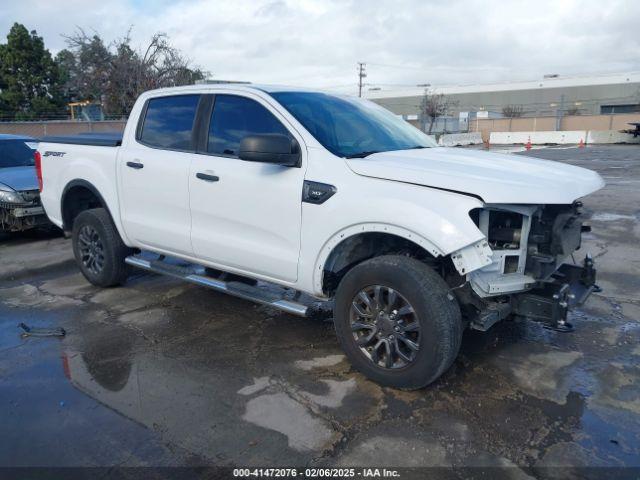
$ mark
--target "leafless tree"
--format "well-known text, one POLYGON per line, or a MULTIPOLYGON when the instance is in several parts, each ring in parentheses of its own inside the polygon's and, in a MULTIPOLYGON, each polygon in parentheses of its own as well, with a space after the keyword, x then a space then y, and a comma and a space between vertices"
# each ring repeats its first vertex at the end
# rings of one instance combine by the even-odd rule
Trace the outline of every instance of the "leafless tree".
POLYGON ((522 105, 507 105, 502 108, 502 113, 504 117, 511 118, 518 118, 523 116, 524 110, 522 105))
POLYGON ((196 67, 176 48, 171 45, 167 34, 157 33, 152 37, 145 49, 137 50, 131 46, 131 29, 121 38, 115 40, 107 46, 99 33, 89 35, 79 27, 74 34, 66 37, 69 48, 58 55, 62 70, 66 69, 67 89, 71 100, 97 100, 103 102, 103 110, 112 115, 127 115, 140 93, 150 89, 191 84, 196 80, 205 78, 207 73, 196 67))
POLYGON ((107 96, 107 102, 118 110, 123 111, 129 111, 138 95, 144 91, 152 89, 192 84, 197 80, 205 77, 205 73, 197 68, 192 68, 189 60, 177 49, 171 45, 166 34, 158 33, 153 36, 143 53, 134 51, 130 46, 131 42, 129 33, 123 38, 113 43, 114 55, 112 61, 112 84, 107 96))
POLYGON ((422 120, 423 128, 429 135, 432 131, 435 120, 439 117, 444 116, 448 113, 450 109, 456 106, 457 102, 443 94, 430 94, 426 89, 420 104, 420 113, 422 120), (428 130, 427 130, 426 125, 427 119, 429 123, 428 130))

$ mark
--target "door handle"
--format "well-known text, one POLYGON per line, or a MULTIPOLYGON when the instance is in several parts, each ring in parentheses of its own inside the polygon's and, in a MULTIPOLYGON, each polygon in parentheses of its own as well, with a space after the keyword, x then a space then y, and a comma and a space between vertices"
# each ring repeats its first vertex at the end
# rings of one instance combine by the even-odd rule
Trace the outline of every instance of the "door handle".
POLYGON ((199 179, 210 182, 215 182, 219 181, 219 177, 214 175, 207 174, 205 173, 199 172, 195 174, 198 179, 199 179))
POLYGON ((145 166, 142 163, 129 161, 125 164, 129 167, 135 169, 141 169, 145 166))

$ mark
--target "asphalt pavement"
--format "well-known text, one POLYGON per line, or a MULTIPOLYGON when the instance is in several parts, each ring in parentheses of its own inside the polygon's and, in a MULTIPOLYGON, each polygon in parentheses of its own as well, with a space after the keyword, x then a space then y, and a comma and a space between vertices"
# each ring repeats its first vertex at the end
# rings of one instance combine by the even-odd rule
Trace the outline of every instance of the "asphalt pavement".
POLYGON ((588 476, 599 476, 597 467, 640 467, 640 146, 610 146, 604 147, 535 149, 525 154, 575 164, 600 172, 608 186, 585 200, 585 214, 594 230, 586 235, 580 255, 590 251, 596 260, 602 293, 596 294, 570 318, 577 328, 573 333, 556 333, 530 321, 504 321, 486 333, 466 332, 457 362, 439 381, 424 390, 409 392, 383 388, 354 371, 341 353, 330 322, 302 319, 166 277, 137 273, 123 288, 99 289, 88 284, 75 267, 69 241, 55 234, 13 235, 0 241, 0 466, 285 466, 375 466, 455 467, 449 474, 461 476, 460 467, 505 466, 508 478, 546 477, 565 478, 578 467, 590 467, 588 476), (66 329, 66 337, 21 337, 20 322, 33 327, 66 329))

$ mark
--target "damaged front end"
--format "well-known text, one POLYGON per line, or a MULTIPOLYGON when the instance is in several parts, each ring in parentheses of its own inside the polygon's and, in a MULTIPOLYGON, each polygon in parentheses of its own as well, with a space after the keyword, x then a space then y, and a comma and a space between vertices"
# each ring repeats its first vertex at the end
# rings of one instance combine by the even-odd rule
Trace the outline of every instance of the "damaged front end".
POLYGON ((16 232, 23 231, 49 224, 43 207, 40 202, 39 192, 37 190, 17 192, 12 190, 0 190, 0 231, 9 232, 16 232))
POLYGON ((580 248, 582 233, 591 229, 581 223, 581 202, 575 202, 571 205, 495 205, 470 212, 471 217, 486 238, 485 243, 491 252, 489 264, 462 272, 456 262, 457 251, 451 256, 459 274, 465 275, 467 283, 456 291, 471 328, 485 331, 497 322, 511 315, 515 315, 542 322, 550 328, 562 331, 570 331, 573 327, 566 321, 568 312, 572 307, 582 304, 592 292, 600 290, 596 284, 596 272, 592 258, 588 254, 581 265, 564 263, 569 258, 573 259, 574 252, 580 248))
POLYGON ((545 323, 549 328, 560 331, 571 331, 574 327, 566 320, 569 309, 583 304, 591 293, 602 291, 596 284, 596 272, 592 257, 587 254, 582 265, 564 264, 552 274, 549 280, 541 282, 537 287, 530 291, 511 296, 511 308, 513 314, 545 323))

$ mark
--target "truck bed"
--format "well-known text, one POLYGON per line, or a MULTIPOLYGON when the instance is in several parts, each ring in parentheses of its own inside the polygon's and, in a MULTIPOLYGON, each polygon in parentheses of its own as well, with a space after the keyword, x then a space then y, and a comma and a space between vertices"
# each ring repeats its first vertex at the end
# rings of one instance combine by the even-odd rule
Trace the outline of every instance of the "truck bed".
POLYGON ((122 144, 123 132, 102 132, 100 133, 81 133, 76 135, 60 136, 46 136, 39 139, 39 142, 44 143, 55 143, 92 146, 117 147, 122 144))
MULTIPOLYGON (((63 228, 62 201, 65 190, 79 182, 90 185, 99 193, 114 212, 119 212, 119 205, 117 189, 117 160, 122 139, 122 133, 94 133, 68 136, 56 136, 40 138, 38 149, 42 153, 41 164, 43 180, 43 187, 40 197, 47 214, 54 224, 63 228)), ((120 216, 115 215, 116 223, 120 216)))

